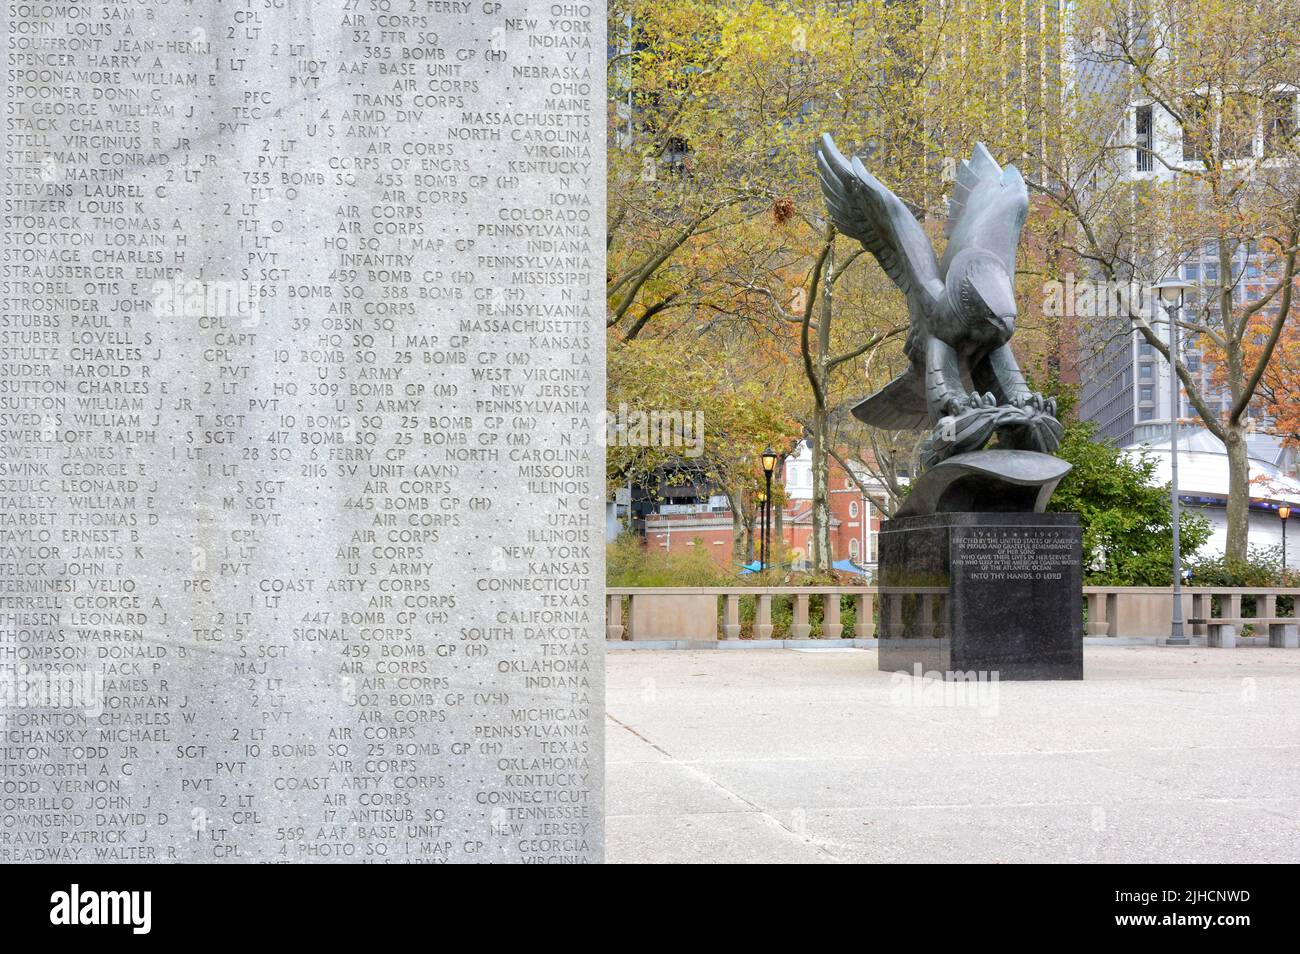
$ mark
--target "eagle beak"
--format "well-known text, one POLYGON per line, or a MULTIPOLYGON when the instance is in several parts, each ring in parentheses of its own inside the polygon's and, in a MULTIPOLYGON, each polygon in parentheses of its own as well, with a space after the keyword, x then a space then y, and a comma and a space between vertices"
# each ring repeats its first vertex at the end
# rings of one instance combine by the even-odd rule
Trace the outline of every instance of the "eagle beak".
POLYGON ((988 318, 1001 335, 1009 337, 1013 330, 1017 311, 1013 288, 1009 279, 1003 271, 992 269, 979 269, 972 277, 973 287, 987 310, 988 318))

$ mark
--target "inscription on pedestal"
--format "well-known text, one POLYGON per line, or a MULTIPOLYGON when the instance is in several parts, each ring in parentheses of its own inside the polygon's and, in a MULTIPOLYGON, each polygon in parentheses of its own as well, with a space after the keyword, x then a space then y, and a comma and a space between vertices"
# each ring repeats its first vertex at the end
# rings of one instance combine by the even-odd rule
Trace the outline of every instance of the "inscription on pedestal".
POLYGON ((1078 569, 1080 557, 1075 541, 1067 534, 1053 534, 1040 528, 1029 530, 997 528, 953 532, 953 570, 969 582, 1059 581, 1078 569))
POLYGON ((1075 514, 948 513, 891 520, 881 530, 882 630, 879 666, 888 671, 910 671, 918 664, 925 670, 997 673, 1000 679, 1069 679, 1082 677, 1082 589, 1080 532, 1075 514))

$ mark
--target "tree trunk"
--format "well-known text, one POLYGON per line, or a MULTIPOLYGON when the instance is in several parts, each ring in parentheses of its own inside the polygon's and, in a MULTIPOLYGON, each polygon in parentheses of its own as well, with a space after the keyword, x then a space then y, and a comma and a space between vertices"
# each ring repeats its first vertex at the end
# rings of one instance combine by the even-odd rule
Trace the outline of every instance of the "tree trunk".
POLYGON ((1229 491, 1227 505, 1227 539, 1225 555, 1230 559, 1245 560, 1248 550, 1248 521, 1250 497, 1248 449, 1245 439, 1245 427, 1239 424, 1230 426, 1225 443, 1227 451, 1229 475, 1229 491))
POLYGON ((825 407, 819 407, 814 410, 811 447, 812 469, 812 532, 811 563, 813 572, 830 572, 832 561, 830 542, 830 514, 828 488, 828 461, 827 444, 829 427, 825 407))
POLYGON ((738 508, 732 504, 732 541, 731 552, 733 562, 745 562, 745 536, 743 522, 738 508))
POLYGON ((825 257, 824 276, 821 287, 820 313, 817 331, 818 345, 815 370, 819 385, 813 416, 813 430, 811 446, 812 486, 812 525, 811 568, 814 573, 831 573, 833 559, 830 544, 830 514, 828 488, 829 401, 826 391, 829 381, 827 366, 830 344, 830 331, 833 314, 834 254, 833 244, 825 257))

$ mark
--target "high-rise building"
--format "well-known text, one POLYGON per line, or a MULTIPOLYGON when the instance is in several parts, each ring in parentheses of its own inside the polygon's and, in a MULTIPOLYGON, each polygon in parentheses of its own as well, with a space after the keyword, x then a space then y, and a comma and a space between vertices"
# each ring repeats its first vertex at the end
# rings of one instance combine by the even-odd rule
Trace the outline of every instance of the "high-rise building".
MULTIPOLYGON (((1168 441, 1172 418, 1194 426, 1198 416, 1181 388, 1177 407, 1171 407, 1170 364, 1132 325, 1125 306, 1115 300, 1120 294, 1137 303, 1163 341, 1168 338, 1163 309, 1151 301, 1146 289, 1101 289, 1091 297, 1097 311, 1080 317, 1082 378, 1080 417, 1097 423, 1097 436, 1127 447, 1168 441)), ((1158 237, 1142 238, 1140 195, 1146 184, 1165 182, 1200 164, 1203 146, 1195 135, 1189 134, 1158 103, 1133 97, 1125 71, 1109 56, 1084 46, 1070 50, 1070 74, 1080 93, 1113 122, 1113 142, 1121 159, 1111 165, 1109 173, 1132 187, 1134 223, 1129 256, 1135 263, 1152 263, 1158 258, 1158 237)), ((1208 242, 1182 261, 1181 276, 1198 287, 1187 296, 1187 310, 1195 309, 1228 277, 1237 304, 1257 296, 1276 268, 1276 262, 1265 258, 1250 244, 1237 248, 1231 256, 1232 275, 1222 277, 1219 248, 1208 242)), ((1270 90, 1271 104, 1250 136, 1242 136, 1234 147, 1238 159, 1266 160, 1277 152, 1277 144, 1297 127, 1297 90, 1283 88, 1270 90)), ((1222 414, 1229 398, 1214 383, 1213 356, 1202 352, 1195 334, 1180 334, 1180 359, 1195 379, 1211 413, 1222 414)), ((1247 412, 1255 428, 1249 442, 1252 456, 1290 469, 1294 457, 1267 430, 1268 422, 1257 409, 1247 412)), ((1113 189, 1116 178, 1099 186, 1113 189)))

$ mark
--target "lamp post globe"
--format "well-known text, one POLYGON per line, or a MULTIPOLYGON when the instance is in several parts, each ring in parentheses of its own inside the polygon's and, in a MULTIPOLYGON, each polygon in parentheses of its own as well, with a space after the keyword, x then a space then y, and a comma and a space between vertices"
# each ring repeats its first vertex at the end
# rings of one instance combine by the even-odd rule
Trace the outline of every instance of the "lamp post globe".
POLYGON ((1193 283, 1174 275, 1165 278, 1151 287, 1159 298, 1162 305, 1168 308, 1173 307, 1177 308, 1182 306, 1186 291, 1194 287, 1193 283))

